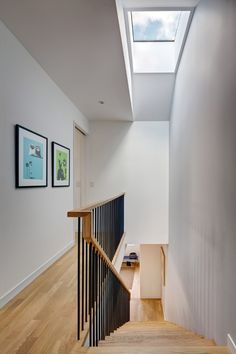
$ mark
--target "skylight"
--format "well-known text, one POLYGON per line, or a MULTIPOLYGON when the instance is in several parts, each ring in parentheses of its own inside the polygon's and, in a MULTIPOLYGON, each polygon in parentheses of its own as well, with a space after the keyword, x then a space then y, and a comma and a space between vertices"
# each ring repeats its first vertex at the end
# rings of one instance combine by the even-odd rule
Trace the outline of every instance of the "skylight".
POLYGON ((141 10, 129 11, 127 12, 129 27, 129 40, 132 68, 134 73, 175 73, 183 50, 184 44, 190 24, 192 11, 191 9, 187 10, 175 9, 177 10, 155 10, 152 11, 148 10, 141 10))
POLYGON ((180 11, 133 11, 131 15, 132 20, 133 38, 134 41, 175 41, 178 27, 179 25, 181 13, 180 11))

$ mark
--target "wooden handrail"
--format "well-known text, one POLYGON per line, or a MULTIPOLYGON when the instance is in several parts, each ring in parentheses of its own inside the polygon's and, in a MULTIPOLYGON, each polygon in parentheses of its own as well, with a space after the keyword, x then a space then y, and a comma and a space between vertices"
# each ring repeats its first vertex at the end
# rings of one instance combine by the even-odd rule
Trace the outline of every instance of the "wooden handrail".
POLYGON ((100 201, 96 203, 90 204, 89 205, 79 209, 75 209, 67 212, 67 216, 70 217, 83 217, 89 215, 94 208, 104 205, 110 202, 111 201, 116 199, 126 194, 124 193, 122 193, 106 200, 100 201))
POLYGON ((103 259, 105 261, 112 272, 120 282, 126 290, 130 293, 130 291, 128 288, 112 263, 95 238, 92 236, 90 241, 96 250, 103 259))

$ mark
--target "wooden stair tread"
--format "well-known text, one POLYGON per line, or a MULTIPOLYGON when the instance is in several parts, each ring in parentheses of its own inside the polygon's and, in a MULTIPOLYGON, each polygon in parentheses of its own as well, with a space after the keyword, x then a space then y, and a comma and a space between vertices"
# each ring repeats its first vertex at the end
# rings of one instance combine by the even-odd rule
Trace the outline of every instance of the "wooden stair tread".
POLYGON ((93 354, 229 354, 227 347, 186 347, 180 346, 178 347, 122 347, 104 347, 90 348, 84 353, 93 354))
MULTIPOLYGON (((193 332, 185 330, 178 328, 173 329, 171 328, 160 328, 146 329, 146 328, 142 330, 141 329, 137 330, 135 330, 135 333, 139 335, 158 335, 169 335, 173 334, 178 335, 194 335, 198 337, 198 338, 201 337, 193 332)), ((114 336, 132 336, 134 332, 134 331, 123 330, 121 329, 111 333, 112 338, 114 336)))
POLYGON ((229 354, 227 347, 216 347, 214 341, 205 338, 199 335, 173 323, 165 321, 148 321, 146 322, 128 322, 122 326, 104 340, 99 342, 99 347, 95 348, 89 348, 88 354, 98 354, 102 353, 107 354, 165 354, 229 354))
POLYGON ((148 345, 149 346, 174 346, 178 345, 187 346, 214 346, 214 344, 212 341, 202 340, 190 338, 178 338, 180 339, 172 338, 156 338, 158 339, 150 338, 142 338, 134 337, 133 339, 129 340, 126 339, 114 341, 101 341, 99 342, 99 346, 120 346, 125 345, 130 346, 135 345, 144 346, 148 345))
POLYGON ((164 320, 162 321, 130 321, 126 323, 121 327, 123 327, 138 326, 136 327, 145 326, 158 326, 167 325, 180 327, 174 323, 168 321, 164 321, 164 320))
POLYGON ((215 345, 213 341, 202 338, 198 338, 197 336, 191 335, 180 335, 178 336, 174 334, 172 335, 165 334, 164 336, 158 335, 154 336, 146 334, 148 335, 144 335, 140 336, 139 335, 129 336, 116 336, 107 338, 104 342, 108 342, 112 343, 122 341, 128 342, 132 342, 137 340, 137 344, 138 343, 142 341, 151 341, 153 340, 158 342, 159 341, 187 341, 194 341, 202 343, 207 342, 207 343, 211 343, 211 345, 215 345))
POLYGON ((212 340, 206 339, 193 332, 189 331, 178 325, 165 321, 149 321, 145 322, 128 322, 122 326, 104 340, 99 342, 99 347, 110 347, 108 348, 117 347, 154 347, 156 348, 161 347, 174 347, 178 346, 185 347, 208 347, 215 346, 215 344, 212 340))

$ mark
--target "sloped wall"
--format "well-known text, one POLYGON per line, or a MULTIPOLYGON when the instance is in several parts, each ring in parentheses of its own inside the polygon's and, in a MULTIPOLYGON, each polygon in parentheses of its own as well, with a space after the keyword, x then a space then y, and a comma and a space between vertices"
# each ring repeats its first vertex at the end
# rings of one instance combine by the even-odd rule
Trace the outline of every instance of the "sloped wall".
POLYGON ((166 292, 165 311, 167 319, 183 325, 199 333, 215 339, 219 343, 226 343, 227 332, 236 338, 236 216, 236 72, 235 68, 236 62, 236 2, 232 0, 206 0, 200 2, 195 14, 177 77, 173 105, 170 133, 170 239, 168 258, 168 279, 166 292))

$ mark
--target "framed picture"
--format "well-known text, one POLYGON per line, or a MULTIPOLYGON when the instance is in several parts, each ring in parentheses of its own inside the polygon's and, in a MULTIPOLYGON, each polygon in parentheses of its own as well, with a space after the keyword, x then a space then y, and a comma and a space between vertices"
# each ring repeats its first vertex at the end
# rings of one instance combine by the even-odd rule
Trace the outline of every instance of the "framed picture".
POLYGON ((48 159, 48 139, 45 137, 30 130, 19 125, 15 125, 15 184, 16 188, 46 187, 48 174, 47 175, 48 159))
POLYGON ((55 187, 69 187, 70 185, 70 149, 62 145, 55 142, 52 142, 52 186, 55 187))

